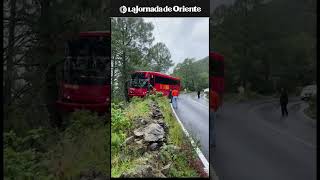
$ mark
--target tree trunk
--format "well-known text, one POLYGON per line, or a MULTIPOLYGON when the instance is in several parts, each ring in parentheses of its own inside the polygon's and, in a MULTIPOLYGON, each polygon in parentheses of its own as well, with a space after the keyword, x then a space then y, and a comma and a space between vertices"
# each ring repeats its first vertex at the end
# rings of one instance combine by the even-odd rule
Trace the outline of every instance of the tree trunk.
POLYGON ((9 114, 8 109, 11 103, 12 97, 13 76, 13 67, 14 53, 15 35, 16 17, 16 0, 11 0, 10 3, 10 19, 9 23, 8 42, 8 56, 6 64, 6 72, 7 74, 5 82, 5 90, 4 95, 5 107, 7 108, 5 111, 4 115, 5 120, 8 120, 9 116, 9 114))
POLYGON ((116 67, 115 69, 116 65, 116 60, 114 56, 113 60, 110 61, 112 61, 112 65, 111 70, 112 71, 111 78, 111 85, 114 86, 115 80, 115 75, 116 67))
POLYGON ((124 51, 122 55, 122 60, 123 64, 122 65, 122 74, 121 72, 122 76, 123 90, 123 94, 126 101, 129 101, 128 92, 127 94, 128 90, 127 92, 128 87, 126 75, 128 73, 127 71, 127 67, 126 54, 124 51))

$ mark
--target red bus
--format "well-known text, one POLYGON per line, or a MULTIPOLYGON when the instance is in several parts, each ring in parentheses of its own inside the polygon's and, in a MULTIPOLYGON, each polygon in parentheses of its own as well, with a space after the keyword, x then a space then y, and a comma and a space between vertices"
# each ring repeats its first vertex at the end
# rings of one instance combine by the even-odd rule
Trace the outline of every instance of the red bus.
POLYGON ((224 57, 220 54, 216 52, 210 52, 209 56, 210 60, 209 64, 210 72, 210 109, 212 109, 215 111, 222 105, 223 99, 223 95, 225 86, 224 79, 224 57), (218 103, 216 106, 214 103, 213 95, 217 95, 218 97, 218 103))
POLYGON ((62 77, 59 83, 59 97, 56 103, 60 111, 72 111, 76 109, 85 109, 95 111, 101 113, 106 112, 110 101, 110 56, 111 52, 110 43, 110 32, 101 32, 93 31, 91 32, 81 32, 77 37, 70 40, 66 43, 65 50, 65 56, 63 64, 63 70, 62 77))
POLYGON ((170 76, 162 73, 149 71, 137 71, 131 74, 131 80, 129 85, 128 94, 129 98, 136 96, 139 97, 143 97, 147 95, 147 93, 152 91, 161 92, 164 96, 168 96, 171 88, 171 90, 176 89, 179 93, 180 89, 180 79, 175 77, 170 76))

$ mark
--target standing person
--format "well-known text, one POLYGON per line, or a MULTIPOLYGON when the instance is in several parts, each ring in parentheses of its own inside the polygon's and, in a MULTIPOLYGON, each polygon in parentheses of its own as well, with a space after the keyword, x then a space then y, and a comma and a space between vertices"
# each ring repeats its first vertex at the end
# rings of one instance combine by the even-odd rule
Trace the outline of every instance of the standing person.
POLYGON ((169 94, 169 96, 168 96, 170 99, 170 103, 172 103, 172 89, 170 89, 169 94))
POLYGON ((210 147, 211 147, 215 148, 216 144, 215 139, 215 130, 214 121, 216 118, 216 113, 219 107, 219 96, 217 92, 212 90, 210 92, 210 124, 210 147))
POLYGON ((287 106, 288 102, 288 95, 285 89, 283 87, 281 90, 280 101, 282 116, 282 117, 287 116, 288 116, 287 106))
POLYGON ((172 94, 173 98, 172 96, 172 102, 173 108, 177 109, 177 104, 178 90, 174 89, 173 91, 172 89, 172 94))
POLYGON ((198 90, 197 94, 198 92, 198 99, 200 99, 200 90, 198 90))

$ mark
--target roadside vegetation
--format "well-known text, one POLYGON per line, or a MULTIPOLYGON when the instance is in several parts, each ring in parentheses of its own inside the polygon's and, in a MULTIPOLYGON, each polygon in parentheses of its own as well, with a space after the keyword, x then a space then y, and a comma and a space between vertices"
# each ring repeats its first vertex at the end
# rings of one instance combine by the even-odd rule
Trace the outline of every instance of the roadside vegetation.
POLYGON ((112 168, 111 171, 112 177, 135 177, 148 176, 144 169, 151 165, 149 175, 159 177, 195 177, 204 176, 200 165, 197 161, 197 157, 192 147, 172 113, 168 99, 158 94, 156 95, 150 95, 145 98, 133 98, 130 103, 126 104, 116 103, 118 104, 112 104, 112 126, 111 149, 112 168), (162 121, 162 117, 165 130, 165 143, 161 143, 157 149, 152 151, 144 148, 146 146, 140 146, 142 139, 137 138, 135 133, 139 127, 139 122, 146 122, 144 124, 162 121), (160 119, 155 118, 154 116, 160 116, 160 119), (154 115, 156 111, 159 115, 154 115))
POLYGON ((308 101, 309 107, 305 109, 305 111, 306 115, 315 120, 317 119, 317 96, 312 96, 308 101))
POLYGON ((40 128, 30 130, 22 136, 17 135, 13 130, 4 133, 4 179, 77 179, 86 176, 97 176, 91 174, 97 174, 101 177, 105 177, 109 176, 110 162, 110 152, 109 148, 110 136, 110 123, 103 120, 107 117, 100 117, 95 114, 85 111, 78 111, 73 113, 67 118, 68 124, 63 132, 40 127, 40 128))

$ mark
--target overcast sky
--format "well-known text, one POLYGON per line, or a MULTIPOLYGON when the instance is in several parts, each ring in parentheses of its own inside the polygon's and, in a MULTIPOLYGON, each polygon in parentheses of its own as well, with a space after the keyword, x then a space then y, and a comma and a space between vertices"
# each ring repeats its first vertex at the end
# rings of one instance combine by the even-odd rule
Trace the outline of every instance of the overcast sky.
MULTIPOLYGON (((182 62, 186 58, 190 58, 201 59, 209 55, 209 18, 153 18, 149 18, 144 18, 146 22, 152 22, 154 26, 153 34, 155 38, 154 43, 163 42, 167 46, 170 51, 172 59, 175 64, 182 62)), ((174 68, 170 68, 169 73, 171 73, 174 68)))

